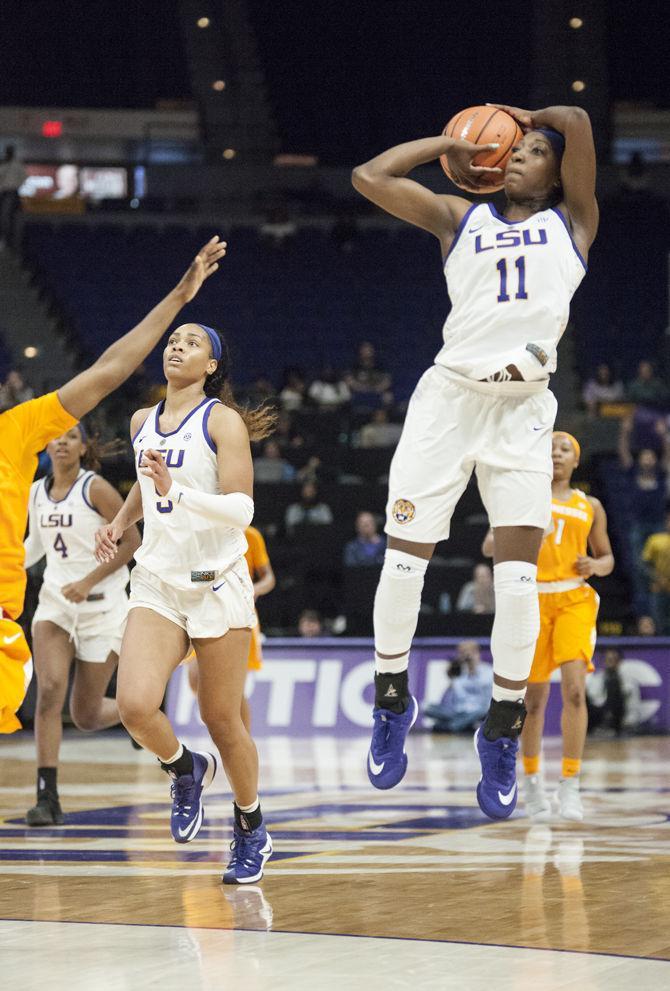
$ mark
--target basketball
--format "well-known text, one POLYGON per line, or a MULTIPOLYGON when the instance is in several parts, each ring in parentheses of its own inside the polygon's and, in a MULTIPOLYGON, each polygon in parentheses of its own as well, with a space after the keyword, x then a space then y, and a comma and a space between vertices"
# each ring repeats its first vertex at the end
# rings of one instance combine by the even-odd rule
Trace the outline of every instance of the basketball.
MULTIPOLYGON (((490 106, 474 106, 461 111, 452 117, 445 127, 442 133, 453 138, 467 140, 480 145, 499 143, 499 148, 482 152, 473 159, 473 164, 479 166, 505 168, 511 154, 511 150, 522 137, 523 133, 517 122, 506 112, 490 106)), ((444 154, 440 160, 444 172, 455 183, 468 191, 495 192, 503 187, 503 176, 497 173, 483 174, 473 178, 471 186, 465 186, 455 180, 449 169, 447 158, 444 154)))

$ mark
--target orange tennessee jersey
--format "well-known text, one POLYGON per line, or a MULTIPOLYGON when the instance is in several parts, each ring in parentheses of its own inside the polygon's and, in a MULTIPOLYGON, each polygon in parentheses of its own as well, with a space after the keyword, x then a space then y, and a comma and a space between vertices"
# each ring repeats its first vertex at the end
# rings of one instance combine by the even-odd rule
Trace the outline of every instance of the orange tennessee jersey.
POLYGON ((594 510, 584 493, 579 490, 573 490, 570 497, 565 503, 552 498, 552 531, 544 537, 539 554, 537 578, 537 582, 553 582, 579 578, 574 566, 578 557, 586 555, 588 546, 588 538, 593 522, 594 510))
POLYGON ((249 527, 245 530, 245 534, 248 544, 248 548, 245 556, 252 581, 256 579, 259 569, 266 567, 269 563, 269 558, 263 536, 255 527, 249 527))
POLYGON ((62 407, 56 391, 39 398, 28 401, 0 414, 0 606, 9 617, 17 618, 23 609, 26 582, 23 542, 27 524, 30 487, 37 467, 39 453, 48 443, 79 422, 62 407))

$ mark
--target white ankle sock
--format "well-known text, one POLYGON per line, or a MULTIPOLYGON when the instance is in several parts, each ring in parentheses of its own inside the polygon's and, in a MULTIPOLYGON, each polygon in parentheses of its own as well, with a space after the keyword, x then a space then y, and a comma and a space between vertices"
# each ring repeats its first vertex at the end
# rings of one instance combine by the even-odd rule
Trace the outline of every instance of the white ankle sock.
POLYGON ((238 808, 240 812, 247 814, 251 813, 257 810, 260 804, 258 795, 255 800, 251 805, 247 806, 243 806, 236 802, 238 808))
POLYGON ((180 743, 177 752, 171 757, 161 762, 165 764, 170 764, 175 762, 182 756, 184 749, 183 745, 184 744, 180 743))
POLYGON ((497 701, 510 701, 514 702, 523 701, 525 698, 527 689, 525 687, 522 689, 511 689, 500 686, 494 682, 492 690, 492 698, 497 701))

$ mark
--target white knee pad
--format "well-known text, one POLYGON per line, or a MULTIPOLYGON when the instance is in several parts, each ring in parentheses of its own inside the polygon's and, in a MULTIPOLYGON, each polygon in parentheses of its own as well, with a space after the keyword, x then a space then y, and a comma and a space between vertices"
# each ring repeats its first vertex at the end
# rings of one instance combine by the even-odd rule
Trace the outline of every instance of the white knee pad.
POLYGON ((513 681, 524 681, 529 676, 540 626, 539 604, 536 581, 537 567, 524 562, 508 561, 494 566, 495 615, 491 639, 491 647, 495 674, 513 681))
POLYGON ((404 655, 389 661, 377 658, 377 670, 394 673, 407 668, 407 657, 417 625, 421 601, 421 597, 428 561, 400 551, 387 549, 381 574, 375 597, 373 617, 376 655, 404 655))

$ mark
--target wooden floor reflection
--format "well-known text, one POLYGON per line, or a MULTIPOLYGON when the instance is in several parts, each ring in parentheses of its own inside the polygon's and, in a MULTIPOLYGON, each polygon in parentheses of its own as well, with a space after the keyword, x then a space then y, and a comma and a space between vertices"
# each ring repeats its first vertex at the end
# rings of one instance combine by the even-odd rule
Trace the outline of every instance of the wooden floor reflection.
MULTIPOLYGON (((265 774, 264 807, 277 852, 260 887, 226 889, 219 882, 230 836, 230 805, 221 780, 206 808, 206 825, 197 841, 181 848, 170 841, 166 781, 146 754, 135 754, 122 736, 66 739, 61 791, 67 818, 64 828, 43 831, 23 828, 22 816, 33 795, 32 743, 27 735, 2 740, 0 806, 0 919, 127 924, 405 938, 612 954, 670 960, 668 917, 670 902, 670 740, 649 738, 591 745, 584 780, 587 821, 579 826, 557 822, 534 826, 521 815, 502 825, 484 821, 473 799, 477 773, 470 740, 417 736, 409 742, 410 768, 406 781, 391 793, 372 793, 365 776, 366 740, 265 741, 260 748, 265 774)), ((547 755, 548 777, 558 773, 559 752, 551 743, 547 755)))

